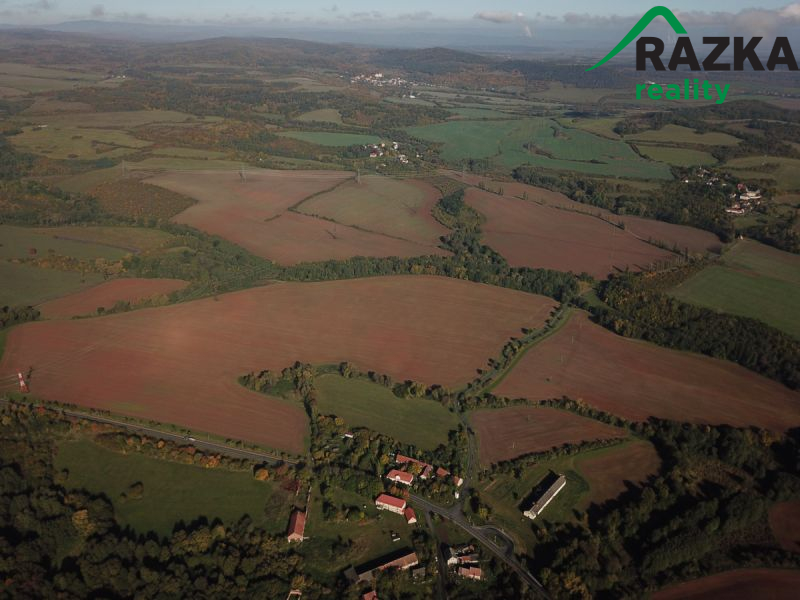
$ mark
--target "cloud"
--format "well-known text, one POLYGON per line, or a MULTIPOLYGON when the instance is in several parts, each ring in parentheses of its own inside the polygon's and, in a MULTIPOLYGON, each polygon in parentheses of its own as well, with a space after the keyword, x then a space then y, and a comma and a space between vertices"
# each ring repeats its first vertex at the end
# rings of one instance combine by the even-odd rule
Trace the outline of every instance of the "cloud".
POLYGON ((483 11, 485 12, 480 12, 474 15, 474 18, 477 19, 499 24, 511 23, 524 19, 524 15, 521 13, 504 12, 500 11, 497 12, 493 11, 483 11))
POLYGON ((526 37, 531 38, 533 37, 531 22, 523 13, 519 12, 515 13, 511 12, 497 11, 483 11, 475 14, 473 18, 497 24, 521 24, 523 33, 526 37))

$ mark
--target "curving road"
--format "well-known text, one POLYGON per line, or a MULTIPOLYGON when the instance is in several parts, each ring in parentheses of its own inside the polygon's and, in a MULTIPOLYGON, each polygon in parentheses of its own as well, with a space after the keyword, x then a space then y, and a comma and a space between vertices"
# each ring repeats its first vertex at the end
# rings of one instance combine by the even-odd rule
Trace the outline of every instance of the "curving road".
POLYGON ((424 510, 438 515, 451 521, 463 529, 482 544, 516 573, 534 590, 539 592, 542 597, 547 598, 547 594, 540 582, 514 557, 514 543, 507 535, 492 525, 482 526, 474 526, 467 521, 460 506, 442 507, 424 498, 413 493, 409 493, 409 499, 424 510), (505 541, 502 547, 495 541, 496 536, 505 541))

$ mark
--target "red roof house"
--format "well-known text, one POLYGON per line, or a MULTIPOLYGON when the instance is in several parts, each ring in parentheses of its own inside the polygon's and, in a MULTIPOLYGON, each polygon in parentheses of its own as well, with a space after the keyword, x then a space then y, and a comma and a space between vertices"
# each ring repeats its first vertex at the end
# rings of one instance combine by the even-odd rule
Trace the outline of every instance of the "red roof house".
POLYGON ((414 474, 395 469, 391 469, 386 476, 386 478, 397 483, 401 483, 405 485, 411 485, 414 478, 414 474))
POLYGON ((379 510, 388 510, 402 515, 406 507, 406 501, 387 494, 382 494, 377 497, 374 503, 379 510))
POLYGON ((413 509, 408 506, 404 511, 404 515, 409 525, 417 523, 417 519, 413 509))
POLYGON ((473 566, 468 567, 460 567, 458 570, 458 575, 462 577, 480 581, 482 577, 482 572, 481 568, 473 566))
POLYGON ((296 510, 291 513, 287 538, 287 542, 302 542, 304 538, 304 530, 306 522, 306 513, 298 510, 296 510))

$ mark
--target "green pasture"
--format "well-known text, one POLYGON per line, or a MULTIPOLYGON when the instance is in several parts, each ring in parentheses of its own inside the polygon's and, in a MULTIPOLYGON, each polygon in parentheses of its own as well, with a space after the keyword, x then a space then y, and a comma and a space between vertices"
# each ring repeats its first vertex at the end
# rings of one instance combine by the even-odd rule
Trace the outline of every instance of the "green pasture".
POLYGON ((672 289, 670 293, 678 299, 724 312, 758 319, 800 339, 800 313, 797 309, 800 304, 800 256, 781 251, 752 241, 740 241, 724 254, 718 264, 711 265, 672 289))
POLYGON ((676 166, 686 167, 698 165, 712 165, 717 163, 716 159, 708 152, 693 149, 668 146, 647 145, 639 144, 638 148, 641 154, 653 160, 676 166))
POLYGON ((245 515, 249 515, 255 524, 273 534, 282 533, 287 527, 293 496, 274 483, 257 481, 247 472, 234 472, 221 469, 210 469, 153 458, 137 453, 124 455, 104 448, 88 440, 60 443, 55 460, 56 469, 69 471, 65 487, 106 495, 113 503, 117 518, 123 526, 131 526, 138 534, 153 530, 162 536, 168 536, 178 521, 189 523, 204 516, 210 524, 215 518, 227 525, 232 525, 245 515), (140 499, 123 499, 121 495, 137 482, 143 483, 144 493, 140 499))
POLYGON ((608 139, 577 129, 566 129, 553 119, 545 118, 529 118, 504 121, 462 121, 407 128, 410 135, 426 140, 443 144, 442 157, 452 163, 470 159, 491 159, 497 164, 507 168, 513 168, 523 164, 537 165, 543 168, 574 171, 587 174, 648 179, 666 179, 672 177, 668 166, 643 159, 622 141, 608 139))
POLYGON ((29 265, 0 261, 0 306, 34 305, 85 289, 102 282, 103 278, 99 273, 83 273, 40 268, 29 265))
POLYGON ((57 159, 79 159, 90 160, 102 158, 114 158, 136 152, 150 145, 150 142, 137 139, 128 133, 121 130, 84 128, 76 125, 49 125, 45 127, 25 127, 20 134, 10 137, 10 141, 21 150, 57 159))
POLYGON ((338 110, 331 108, 324 109, 320 109, 307 112, 300 115, 294 120, 305 122, 326 122, 340 124, 342 123, 342 117, 338 110))
POLYGON ((128 254, 125 250, 89 240, 81 240, 73 236, 63 235, 59 230, 37 229, 4 225, 0 225, 0 259, 39 257, 46 257, 51 254, 71 257, 82 260, 92 260, 98 258, 119 259, 128 254), (30 252, 35 249, 35 255, 30 252))
POLYGON ((726 168, 731 169, 733 173, 743 178, 766 179, 773 179, 780 191, 791 191, 800 190, 800 159, 771 156, 752 156, 750 157, 736 158, 725 163, 726 168))
POLYGON ((728 146, 737 145, 741 140, 729 134, 718 132, 699 133, 692 129, 677 125, 669 124, 658 130, 650 130, 625 137, 628 141, 658 143, 682 144, 691 145, 728 146))
POLYGON ((297 206, 298 211, 307 214, 327 218, 343 224, 354 226, 421 243, 436 243, 440 230, 428 215, 423 214, 427 198, 425 191, 406 181, 377 176, 363 176, 360 183, 348 181, 327 192, 312 197, 297 206))
POLYGON ((458 428, 458 417, 435 401, 421 398, 398 398, 386 387, 358 378, 347 379, 335 374, 320 376, 315 382, 318 395, 317 407, 320 413, 341 416, 351 427, 365 427, 403 442, 415 445, 423 449, 432 449, 447 442, 448 432, 458 428))

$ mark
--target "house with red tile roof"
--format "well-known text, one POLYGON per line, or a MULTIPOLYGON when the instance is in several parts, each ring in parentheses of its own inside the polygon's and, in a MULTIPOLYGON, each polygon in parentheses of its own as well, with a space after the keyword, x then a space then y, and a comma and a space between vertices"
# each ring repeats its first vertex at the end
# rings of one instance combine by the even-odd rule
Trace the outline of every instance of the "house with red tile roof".
POLYGON ((380 510, 387 510, 398 514, 402 514, 406 508, 407 504, 405 500, 386 494, 381 494, 376 498, 375 503, 376 507, 380 510))
POLYGON ((302 511, 296 510, 291 513, 289 524, 287 539, 288 542, 302 542, 304 538, 304 532, 306 521, 306 513, 302 511))
POLYGON ((413 509, 408 506, 404 511, 404 515, 409 525, 416 524, 417 520, 415 513, 413 509))
POLYGON ((411 473, 395 469, 391 469, 386 476, 386 478, 396 483, 399 483, 410 486, 413 482, 415 476, 411 473))

